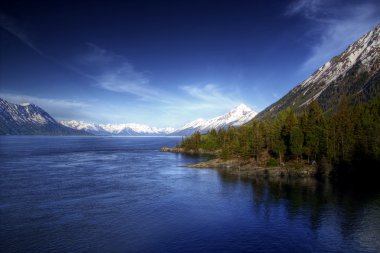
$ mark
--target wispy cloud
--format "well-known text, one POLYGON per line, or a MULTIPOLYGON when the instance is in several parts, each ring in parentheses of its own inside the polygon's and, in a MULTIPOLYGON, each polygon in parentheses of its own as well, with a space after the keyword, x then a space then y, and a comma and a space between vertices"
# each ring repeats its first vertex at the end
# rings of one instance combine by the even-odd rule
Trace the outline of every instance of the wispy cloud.
POLYGON ((223 90, 218 86, 214 84, 207 84, 205 85, 193 85, 181 86, 180 88, 187 93, 187 95, 191 96, 193 101, 196 100, 196 103, 192 103, 198 105, 198 107, 209 108, 219 107, 220 108, 230 108, 236 105, 239 101, 236 97, 236 91, 229 91, 223 90))
POLYGON ((44 109, 59 120, 65 119, 87 120, 91 122, 106 123, 121 123, 132 122, 149 124, 155 122, 164 126, 178 126, 187 121, 200 117, 213 117, 226 112, 241 102, 240 96, 236 86, 223 86, 229 88, 223 88, 215 84, 204 84, 188 85, 168 84, 160 87, 152 80, 150 72, 141 70, 124 56, 103 48, 93 43, 85 43, 81 54, 61 59, 45 53, 44 48, 34 43, 30 31, 23 29, 23 25, 15 19, 0 13, 0 27, 6 30, 35 52, 55 64, 89 80, 93 87, 121 94, 133 95, 135 99, 144 101, 144 103, 135 103, 132 110, 129 104, 118 101, 109 103, 100 99, 96 104, 91 101, 84 102, 70 99, 55 99, 31 96, 26 94, 0 93, 0 97, 15 103, 33 103, 44 109))
POLYGON ((86 49, 84 53, 76 58, 76 68, 81 73, 92 80, 95 86, 111 91, 115 92, 132 94, 144 99, 161 100, 162 97, 159 91, 149 84, 150 82, 147 73, 138 70, 124 57, 102 48, 92 43, 86 43, 86 49))
POLYGON ((189 111, 213 109, 229 109, 237 104, 239 100, 236 97, 237 91, 230 91, 223 90, 218 86, 214 84, 198 85, 188 85, 173 87, 171 92, 163 90, 153 85, 150 80, 147 72, 139 71, 124 57, 91 43, 86 43, 86 51, 76 59, 77 68, 84 75, 91 79, 95 86, 107 90, 120 93, 129 93, 147 101, 160 103, 165 109, 171 111, 180 109, 189 111), (175 91, 176 88, 185 93, 181 94, 175 91))
POLYGON ((133 94, 144 97, 148 96, 153 97, 158 96, 157 92, 156 92, 148 85, 149 79, 141 72, 136 71, 133 65, 127 62, 123 62, 122 64, 114 69, 105 71, 98 76, 94 77, 102 88, 112 91, 119 92, 124 92, 133 94))
POLYGON ((319 38, 316 42, 311 44, 311 53, 309 57, 303 65, 303 70, 309 71, 315 69, 334 56, 342 52, 348 45, 353 43, 368 31, 380 22, 380 5, 374 1, 354 1, 332 0, 299 0, 291 3, 285 13, 287 16, 300 15, 314 23, 314 29, 310 31, 311 36, 319 38))
POLYGON ((3 13, 0 13, 0 27, 7 31, 22 42, 25 45, 44 58, 55 64, 71 71, 81 76, 89 78, 86 76, 72 65, 64 63, 55 58, 50 55, 46 54, 30 37, 31 32, 24 28, 22 24, 18 20, 3 13))
POLYGON ((228 106, 236 104, 236 100, 229 95, 226 95, 227 93, 221 90, 221 88, 214 84, 208 84, 204 85, 193 85, 181 86, 181 89, 187 93, 188 95, 205 103, 205 104, 214 105, 220 106, 224 104, 228 106))
POLYGON ((0 13, 0 27, 7 31, 17 38, 23 43, 41 56, 92 81, 95 86, 111 91, 125 93, 130 93, 145 99, 154 99, 159 100, 161 96, 149 85, 149 79, 146 73, 136 70, 134 66, 125 58, 110 51, 99 47, 92 43, 85 43, 86 49, 84 53, 76 58, 75 63, 63 63, 56 59, 46 54, 38 47, 37 47, 28 34, 28 33, 17 20, 3 13, 0 13))
POLYGON ((39 48, 35 46, 35 45, 30 38, 27 31, 24 29, 22 27, 17 21, 17 20, 11 17, 4 14, 5 13, 0 13, 0 27, 7 31, 17 38, 23 43, 37 53, 42 56, 48 58, 39 48))
POLYGON ((86 51, 76 59, 81 64, 94 66, 92 65, 98 66, 96 65, 102 66, 111 64, 115 61, 115 57, 116 58, 122 59, 123 57, 115 54, 105 49, 101 48, 94 44, 86 41, 85 45, 86 47, 86 51))
POLYGON ((290 16, 299 14, 304 16, 306 18, 315 20, 319 20, 319 16, 321 15, 321 10, 322 8, 324 12, 328 12, 332 5, 332 1, 310 0, 294 0, 288 7, 285 12, 285 16, 286 15, 290 16))

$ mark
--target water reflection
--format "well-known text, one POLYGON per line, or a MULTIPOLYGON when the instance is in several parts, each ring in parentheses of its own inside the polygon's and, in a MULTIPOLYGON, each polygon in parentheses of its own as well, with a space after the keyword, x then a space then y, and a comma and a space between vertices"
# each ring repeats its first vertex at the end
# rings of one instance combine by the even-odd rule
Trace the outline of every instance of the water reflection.
POLYGON ((257 180, 233 176, 210 169, 192 169, 177 166, 197 162, 204 158, 159 152, 159 147, 174 145, 175 138, 148 138, 17 137, 1 139, 5 145, 0 147, 0 247, 2 252, 149 252, 344 252, 380 252, 380 217, 379 191, 356 185, 347 185, 309 180, 257 180))
POLYGON ((308 221, 306 225, 313 231, 315 236, 319 236, 322 232, 334 227, 343 239, 359 245, 360 249, 372 252, 380 252, 380 191, 379 187, 368 187, 368 185, 350 184, 344 184, 328 181, 321 182, 315 179, 263 179, 240 177, 222 172, 218 172, 220 179, 225 185, 238 184, 250 185, 252 192, 252 202, 254 215, 258 216, 264 215, 266 220, 270 218, 271 209, 284 207, 286 218, 290 220, 297 220, 300 216, 305 217, 308 221))

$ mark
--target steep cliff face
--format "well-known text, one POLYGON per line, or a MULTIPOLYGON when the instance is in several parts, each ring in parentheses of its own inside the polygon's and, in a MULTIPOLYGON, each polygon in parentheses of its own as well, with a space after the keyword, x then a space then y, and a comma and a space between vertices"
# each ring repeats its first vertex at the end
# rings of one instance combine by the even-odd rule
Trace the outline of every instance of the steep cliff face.
POLYGON ((324 110, 333 109, 337 104, 339 100, 342 96, 347 96, 354 102, 365 101, 379 94, 380 94, 380 25, 378 25, 350 46, 341 54, 334 57, 322 66, 307 79, 293 89, 281 99, 258 114, 255 118, 257 119, 276 116, 274 115, 288 107, 292 107, 297 112, 314 100, 318 101, 324 110))
POLYGON ((33 104, 21 104, 21 105, 10 103, 0 98, 0 135, 86 135, 87 133, 83 131, 75 130, 64 126, 60 124, 52 117, 45 111, 39 107, 33 104))

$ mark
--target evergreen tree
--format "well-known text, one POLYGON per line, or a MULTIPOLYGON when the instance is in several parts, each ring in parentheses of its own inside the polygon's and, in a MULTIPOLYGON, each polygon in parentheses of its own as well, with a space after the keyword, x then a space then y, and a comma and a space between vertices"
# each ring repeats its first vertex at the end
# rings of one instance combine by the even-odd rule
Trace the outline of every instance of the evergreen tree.
POLYGON ((273 121, 271 131, 272 141, 271 146, 272 144, 271 150, 278 156, 280 164, 283 162, 283 158, 285 154, 287 148, 281 133, 283 128, 284 117, 280 117, 282 116, 281 113, 279 117, 278 117, 273 121))
POLYGON ((380 96, 356 107, 349 106, 348 99, 344 97, 335 112, 324 113, 316 100, 311 102, 298 117, 290 108, 280 113, 273 120, 259 121, 253 121, 252 124, 235 128, 212 130, 204 136, 197 131, 189 137, 183 138, 180 147, 193 150, 203 149, 210 150, 220 150, 220 158, 227 159, 234 157, 240 157, 245 159, 253 157, 259 162, 261 153, 266 150, 271 155, 279 158, 280 163, 288 159, 306 157, 318 161, 332 161, 336 164, 343 163, 353 163, 360 164, 359 161, 370 161, 380 164, 380 96))
POLYGON ((325 134, 325 122, 322 110, 318 102, 314 100, 310 103, 304 116, 301 116, 301 124, 303 129, 304 135, 304 147, 305 155, 307 155, 309 160, 310 155, 316 161, 319 153, 322 157, 322 153, 327 153, 323 150, 326 150, 325 145, 327 145, 325 138, 327 138, 325 134))
POLYGON ((292 154, 296 156, 297 160, 298 160, 299 156, 303 155, 302 154, 303 148, 303 140, 304 142, 303 134, 301 130, 298 126, 296 126, 291 129, 290 138, 290 150, 292 154))
POLYGON ((335 121, 336 142, 337 152, 340 161, 346 162, 350 161, 352 157, 351 157, 354 146, 354 123, 353 125, 354 120, 353 115, 349 108, 348 99, 347 97, 343 97, 339 103, 337 111, 332 119, 335 121))
POLYGON ((252 147, 253 155, 257 163, 259 160, 260 153, 262 150, 264 146, 265 142, 263 135, 262 125, 260 122, 254 121, 252 124, 252 147))

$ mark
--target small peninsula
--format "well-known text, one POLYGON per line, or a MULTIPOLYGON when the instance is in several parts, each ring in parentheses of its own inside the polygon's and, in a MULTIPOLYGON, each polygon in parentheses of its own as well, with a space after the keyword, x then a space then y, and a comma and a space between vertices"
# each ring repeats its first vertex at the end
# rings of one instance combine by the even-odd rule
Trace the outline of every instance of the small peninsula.
POLYGON ((197 132, 188 137, 182 139, 182 143, 174 148, 162 148, 161 151, 198 155, 205 155, 214 156, 208 161, 189 165, 185 167, 202 168, 217 168, 231 174, 273 178, 277 177, 294 178, 317 177, 323 178, 334 177, 347 178, 345 177, 370 179, 379 173, 376 169, 380 163, 378 131, 380 124, 380 96, 358 105, 350 104, 347 98, 343 97, 335 111, 324 112, 317 101, 313 101, 303 111, 298 113, 290 108, 280 112, 276 117, 254 120, 240 127, 224 129, 212 130, 205 134, 197 132))
POLYGON ((167 152, 180 153, 190 155, 206 155, 210 157, 210 160, 200 162, 192 164, 180 165, 181 167, 198 168, 210 168, 219 170, 219 171, 233 175, 260 178, 313 178, 317 176, 318 168, 316 163, 310 164, 304 162, 295 162, 283 163, 280 165, 275 163, 271 165, 272 160, 256 162, 255 159, 242 159, 237 157, 228 159, 227 160, 219 158, 219 152, 216 152, 204 150, 187 150, 183 148, 172 148, 164 147, 159 150, 162 152, 167 152))

